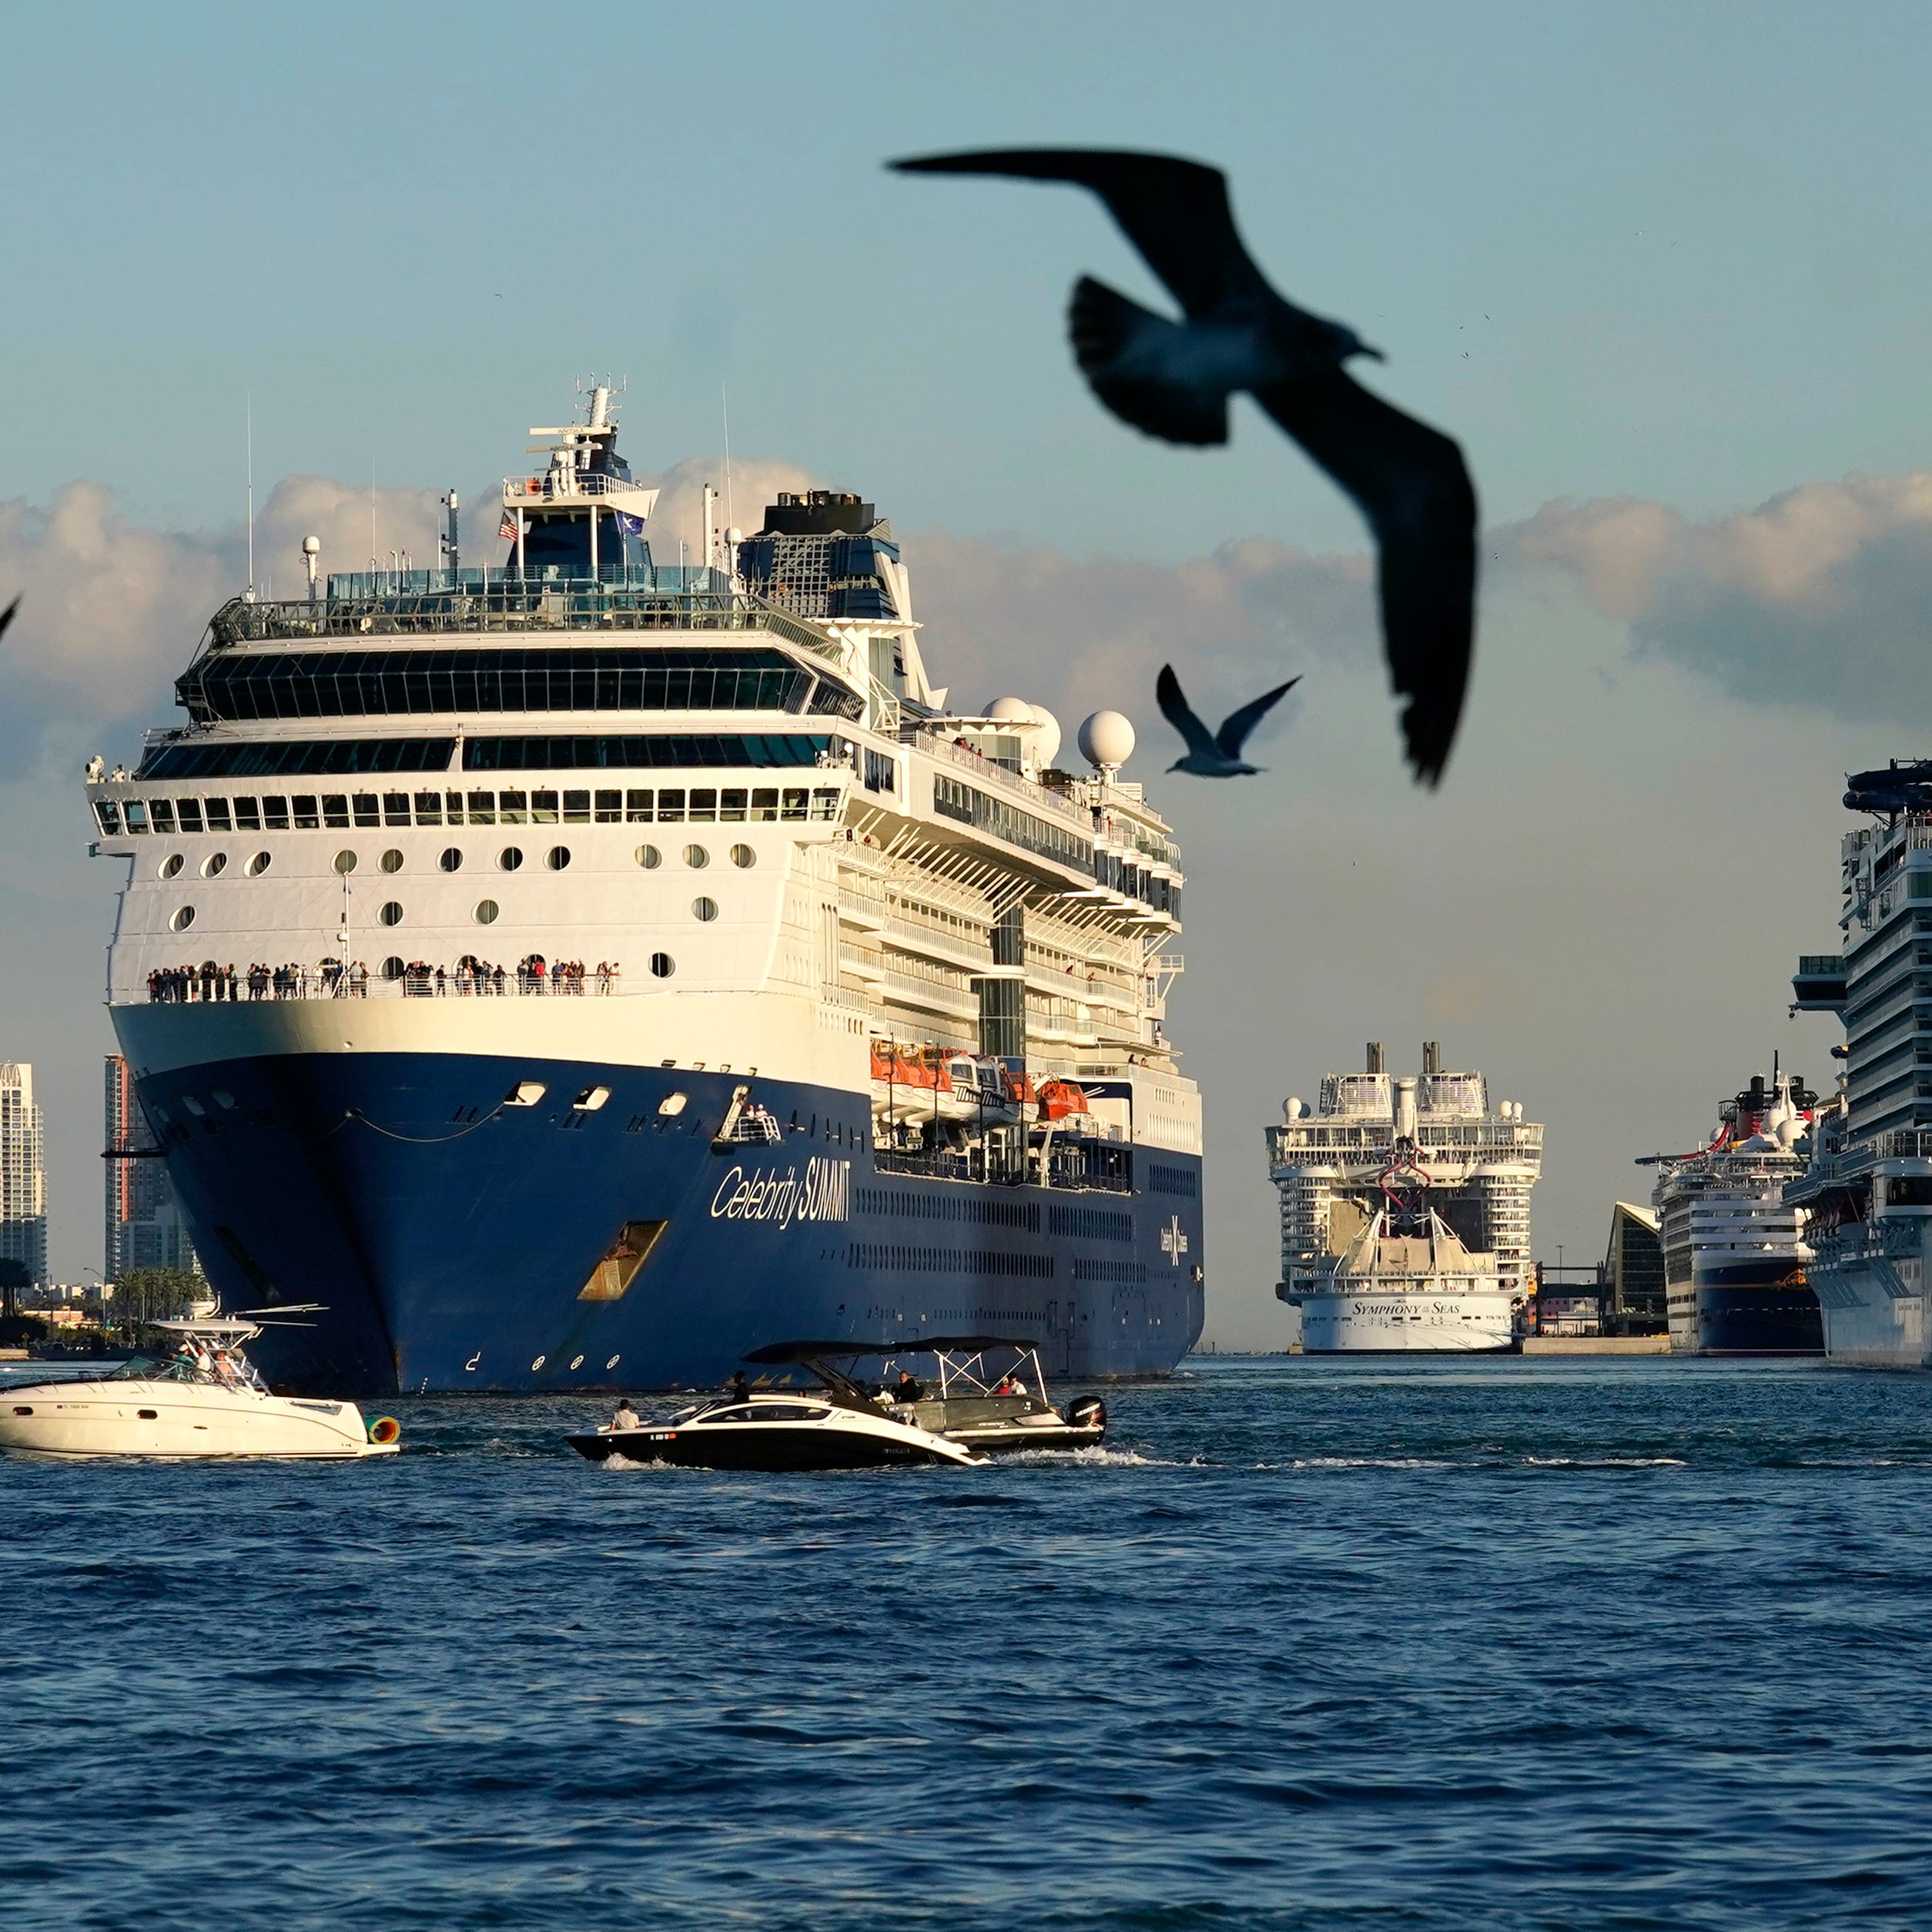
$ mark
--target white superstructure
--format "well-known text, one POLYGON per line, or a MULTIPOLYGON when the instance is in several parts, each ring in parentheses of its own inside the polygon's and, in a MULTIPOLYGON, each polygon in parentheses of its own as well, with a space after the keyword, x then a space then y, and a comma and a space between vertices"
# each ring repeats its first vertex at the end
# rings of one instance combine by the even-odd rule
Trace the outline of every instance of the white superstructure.
POLYGON ((1296 1098, 1285 1103, 1284 1124, 1268 1129, 1271 1175, 1281 1194, 1282 1277, 1277 1296, 1302 1310, 1304 1350, 1310 1353, 1392 1351, 1458 1352, 1514 1347, 1535 1275, 1530 1253, 1529 1194, 1540 1171, 1542 1126, 1524 1122, 1520 1103, 1501 1100, 1492 1109, 1480 1073, 1443 1071, 1436 1043, 1425 1043, 1419 1076, 1388 1076, 1379 1043, 1369 1045, 1364 1072, 1325 1075, 1313 1117, 1296 1098))

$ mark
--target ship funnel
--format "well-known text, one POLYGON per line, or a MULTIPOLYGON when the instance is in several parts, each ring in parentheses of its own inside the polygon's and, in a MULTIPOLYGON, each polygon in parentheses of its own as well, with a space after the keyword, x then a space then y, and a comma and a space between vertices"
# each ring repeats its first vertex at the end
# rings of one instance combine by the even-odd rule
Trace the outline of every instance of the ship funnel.
POLYGON ((1417 1081, 1414 1076, 1401 1076, 1395 1080, 1394 1138, 1398 1141, 1415 1140, 1417 1130, 1417 1081))
POLYGON ((1379 1042, 1369 1042, 1366 1048, 1366 1070, 1368 1074, 1379 1076, 1384 1072, 1384 1060, 1382 1043, 1379 1042))
POLYGON ((1422 1046, 1422 1074, 1432 1078, 1439 1076, 1441 1070, 1439 1043, 1433 1041, 1425 1041, 1422 1046))

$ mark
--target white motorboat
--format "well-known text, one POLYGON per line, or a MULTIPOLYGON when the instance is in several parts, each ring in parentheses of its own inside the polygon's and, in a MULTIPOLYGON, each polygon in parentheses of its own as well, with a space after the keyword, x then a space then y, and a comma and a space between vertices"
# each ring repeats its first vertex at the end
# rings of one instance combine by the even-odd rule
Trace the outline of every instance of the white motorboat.
POLYGON ((278 1396, 270 1393, 243 1353, 243 1345, 261 1332, 260 1324, 243 1318, 210 1316, 152 1324, 179 1338, 173 1353, 139 1355, 102 1374, 17 1385, 0 1391, 0 1450, 50 1456, 251 1457, 342 1459, 395 1453, 400 1428, 392 1418, 365 1418, 353 1403, 278 1396))

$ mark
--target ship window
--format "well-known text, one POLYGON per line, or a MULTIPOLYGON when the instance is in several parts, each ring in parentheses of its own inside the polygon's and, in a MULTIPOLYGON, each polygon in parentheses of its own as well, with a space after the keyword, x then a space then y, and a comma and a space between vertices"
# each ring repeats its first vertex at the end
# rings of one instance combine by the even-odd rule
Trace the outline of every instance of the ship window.
POLYGON ((557 872, 566 869, 571 862, 571 854, 569 848, 560 845, 551 849, 546 855, 545 862, 549 869, 557 872))
POLYGON ((218 851, 210 855, 204 862, 200 869, 203 876, 211 878, 216 876, 225 869, 227 862, 226 853, 218 851))
POLYGON ((468 822, 472 825, 488 825, 494 823, 494 793, 474 791, 468 793, 467 809, 468 822))
POLYGON ((196 916, 194 908, 189 906, 183 906, 177 909, 170 919, 171 929, 177 932, 185 931, 193 924, 196 916))
POLYGON ((103 800, 97 802, 95 809, 100 829, 104 835, 109 837, 118 836, 120 832, 120 816, 118 804, 111 801, 103 800))
POLYGON ((765 822, 775 821, 778 815, 778 792, 776 788, 758 788, 752 790, 751 796, 751 817, 754 821, 765 822))
POLYGON ((708 897, 701 896, 692 902, 693 916, 701 922, 709 922, 715 920, 718 915, 718 907, 715 901, 708 897))
POLYGON ((380 976, 385 981, 393 982, 403 978, 407 969, 404 960, 400 956, 391 956, 383 960, 380 969, 380 976))
POLYGON ((686 846, 683 852, 684 862, 692 869, 701 869, 707 867, 709 862, 708 851, 703 845, 694 843, 686 846))
POLYGON ((393 927, 400 923, 403 916, 403 909, 399 903, 393 902, 383 903, 377 914, 380 923, 387 927, 393 927))
MULTIPOLYGON (((463 824, 463 794, 459 792, 448 792, 444 795, 444 809, 447 823, 453 826, 463 824)), ((419 796, 419 822, 433 824, 436 822, 434 815, 425 820, 420 817, 421 799, 419 796)))
POLYGON ((633 789, 626 793, 626 818, 629 822, 649 822, 652 820, 654 794, 651 791, 633 789))
POLYGON ((506 824, 520 824, 525 822, 527 810, 527 795, 521 791, 505 791, 498 795, 497 802, 501 822, 506 824))
POLYGON ((649 963, 650 970, 654 976, 661 979, 671 977, 675 972, 675 960, 667 953, 658 952, 651 954, 649 963))
POLYGON ((200 804, 199 799, 185 799, 176 801, 176 811, 179 830, 184 833, 199 833, 203 829, 200 804))
POLYGON ((175 829, 172 804, 167 799, 155 799, 151 802, 151 810, 154 829, 157 833, 172 836, 175 829))
POLYGON ((158 1419, 158 1411, 150 1408, 144 1408, 137 1410, 137 1419, 158 1419))
POLYGON ((514 1085, 505 1096, 502 1104, 507 1106, 527 1107, 534 1106, 542 1099, 547 1089, 544 1083, 534 1081, 521 1081, 514 1085))
POLYGON ((681 1092, 674 1092, 666 1096, 657 1110, 660 1116, 669 1117, 681 1114, 688 1103, 688 1096, 681 1092))
POLYGON ((732 863, 740 869, 750 869, 756 864, 756 855, 754 849, 745 844, 739 843, 732 846, 730 855, 732 863))
POLYGON ((557 792, 544 790, 531 793, 531 822, 539 823, 556 823, 559 817, 559 799, 557 792))
POLYGON ((655 869, 661 864, 661 853, 655 845, 646 843, 637 848, 635 856, 637 861, 640 866, 646 869, 655 869))
POLYGON ((507 872, 519 869, 523 862, 523 855, 519 847, 507 846, 500 852, 498 862, 500 868, 507 872))
POLYGON ((590 792, 585 791, 566 791, 563 795, 564 822, 568 823, 587 823, 591 821, 590 792))
POLYGON ((627 1221, 591 1274, 578 1298, 582 1301, 615 1301, 621 1299, 659 1241, 668 1224, 663 1219, 627 1221))
POLYGON ((693 822, 715 822, 718 795, 715 788, 693 789, 690 794, 689 819, 693 822))
POLYGON ((159 870, 158 876, 165 879, 176 877, 182 870, 185 862, 182 855, 177 852, 171 854, 163 861, 159 870))
POLYGON ((438 861, 440 869, 447 872, 454 872, 461 869, 464 861, 464 854, 459 848, 446 849, 440 855, 438 861))
POLYGON ((681 789, 661 789, 658 795, 658 821, 661 823, 681 822, 685 817, 685 794, 681 789))
POLYGON ((410 795, 405 792, 383 794, 383 822, 387 825, 393 827, 406 827, 410 824, 410 795))
POLYGON ((623 793, 616 790, 600 790, 595 793, 595 822, 601 823, 621 822, 623 817, 623 793))
POLYGON ((611 1090, 608 1087, 595 1086, 583 1090, 572 1103, 574 1109, 586 1112, 599 1110, 605 1105, 610 1097, 611 1090))
POLYGON ((146 806, 142 800, 130 799, 126 803, 127 830, 130 834, 145 835, 149 830, 146 806))
POLYGON ((287 829, 290 823, 288 799, 285 797, 265 796, 261 802, 263 826, 270 829, 287 829))
POLYGON ((320 829, 320 822, 319 799, 314 795, 296 795, 292 800, 292 817, 296 829, 320 829))
POLYGON ((486 899, 479 902, 474 909, 474 916, 477 923, 487 925, 494 922, 499 916, 499 906, 495 901, 486 899))
POLYGON ((211 799, 206 801, 205 808, 207 829, 212 832, 229 832, 231 829, 229 804, 226 799, 211 799))
POLYGON ((354 872, 358 862, 357 852, 346 849, 337 852, 333 861, 333 869, 340 875, 347 876, 354 872))
POLYGON ((327 829, 348 829, 350 822, 347 795, 323 795, 322 799, 323 815, 327 829))
POLYGON ((813 793, 812 817, 816 819, 826 820, 836 819, 840 795, 837 789, 815 789, 813 793))
POLYGON ((392 848, 383 852, 379 862, 380 869, 384 873, 393 874, 400 871, 403 865, 403 856, 400 849, 392 848))
POLYGON ((360 828, 375 827, 380 823, 380 804, 377 795, 373 794, 353 794, 353 805, 354 823, 360 828))
POLYGON ((806 789, 787 788, 783 791, 781 816, 784 820, 803 820, 807 815, 809 793, 806 789))
POLYGON ((748 794, 745 788, 725 789, 720 794, 719 819, 724 822, 742 822, 746 815, 748 794))
POLYGON ((271 856, 266 851, 255 853, 248 862, 246 869, 249 877, 259 876, 270 869, 272 862, 271 856))
POLYGON ((1885 1190, 1887 1204, 1894 1206, 1932 1206, 1932 1176, 1892 1176, 1887 1180, 1885 1190))

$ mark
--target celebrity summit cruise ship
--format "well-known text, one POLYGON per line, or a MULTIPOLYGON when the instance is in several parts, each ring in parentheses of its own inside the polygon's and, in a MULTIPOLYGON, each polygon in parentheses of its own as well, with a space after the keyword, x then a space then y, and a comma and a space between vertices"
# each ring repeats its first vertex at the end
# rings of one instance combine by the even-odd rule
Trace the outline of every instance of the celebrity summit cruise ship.
POLYGON ((1201 1328, 1200 1109, 1164 1028, 1182 875, 1169 828, 1120 771, 1133 735, 1117 713, 1097 713, 1080 734, 1090 770, 1062 769, 1051 715, 1016 698, 963 713, 928 681, 905 568, 888 524, 856 495, 781 495, 754 534, 706 530, 701 564, 661 565, 649 544, 655 501, 618 456, 611 392, 595 388, 581 422, 542 431, 546 467, 504 483, 499 545, 481 566, 461 561, 454 491, 439 570, 321 575, 310 538, 306 598, 224 604, 176 689, 186 722, 149 735, 136 769, 89 768, 96 851, 124 871, 108 978, 112 1020, 210 1278, 230 1308, 319 1304, 303 1326, 269 1327, 257 1354, 273 1383, 340 1392, 670 1386, 718 1381, 750 1349, 809 1339, 832 1350, 989 1334, 1036 1344, 1051 1374, 1115 1377, 1169 1371, 1201 1328))
POLYGON ((1365 1071, 1324 1075, 1314 1117, 1298 1098, 1285 1102, 1284 1124, 1267 1129, 1271 1175, 1280 1193, 1283 1264, 1278 1298, 1301 1308, 1304 1353, 1506 1351, 1519 1345, 1525 1304, 1534 1291, 1529 1195, 1540 1172, 1542 1126, 1524 1122, 1520 1103, 1491 1102, 1480 1073, 1444 1071, 1436 1043, 1424 1044, 1421 1076, 1389 1076, 1379 1042, 1368 1045, 1365 1071))

